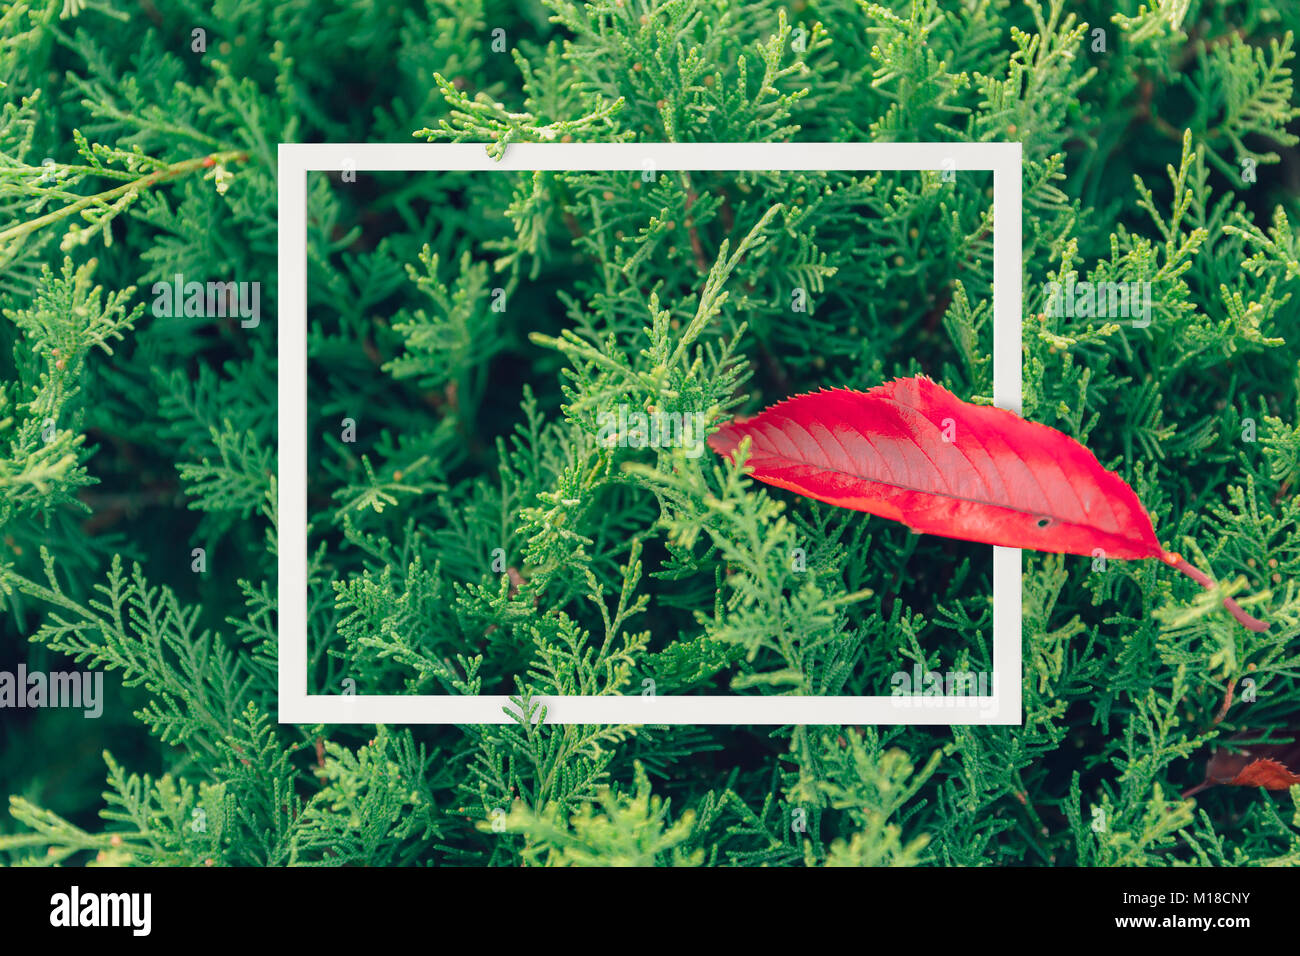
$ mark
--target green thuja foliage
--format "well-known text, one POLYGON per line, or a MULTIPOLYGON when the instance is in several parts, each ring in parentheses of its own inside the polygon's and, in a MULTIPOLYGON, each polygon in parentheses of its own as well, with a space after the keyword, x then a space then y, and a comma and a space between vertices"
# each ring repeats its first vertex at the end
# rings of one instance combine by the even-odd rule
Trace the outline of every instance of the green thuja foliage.
POLYGON ((1300 432, 1299 110, 1292 75, 1300 10, 1293 2, 1082 3, 639 0, 390 3, 28 0, 0 7, 0 668, 105 674, 103 716, 56 708, 0 709, 0 859, 9 864, 236 865, 1103 865, 1300 863, 1300 790, 1209 787, 1191 796, 1210 754, 1239 736, 1300 732, 1300 432), (1024 553, 1023 722, 1018 726, 733 726, 557 725, 547 720, 547 695, 880 695, 903 673, 987 672, 993 667, 990 551, 759 485, 700 443, 717 424, 799 392, 928 374, 968 401, 992 402, 992 219, 991 177, 977 172, 312 173, 308 178, 308 474, 305 488, 277 484, 277 144, 285 142, 478 143, 497 159, 521 142, 1022 142, 1023 414, 1082 440, 1136 489, 1164 542, 1221 582, 1211 593, 1157 563, 1024 553), (308 510, 308 685, 315 694, 508 695, 506 723, 457 726, 287 725, 277 713, 279 504, 291 495, 308 510), (1151 291, 1139 315, 1060 307, 1056 290, 1119 282, 1151 291), (701 424, 661 442, 617 423, 620 412, 701 424), (1228 593, 1272 626, 1248 632, 1221 609, 1228 593), (214 295, 172 294, 192 280, 214 295))

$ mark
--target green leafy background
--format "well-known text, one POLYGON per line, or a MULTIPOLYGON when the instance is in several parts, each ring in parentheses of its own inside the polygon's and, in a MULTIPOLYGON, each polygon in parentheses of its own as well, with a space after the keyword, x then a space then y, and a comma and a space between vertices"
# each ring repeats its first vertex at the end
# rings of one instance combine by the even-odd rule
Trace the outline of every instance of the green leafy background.
POLYGON ((53 3, 0 5, 0 307, 4 384, 0 394, 0 669, 104 669, 109 705, 97 721, 65 709, 3 712, 0 787, 10 796, 0 855, 8 863, 558 865, 1300 863, 1300 793, 1217 787, 1180 800, 1227 738, 1298 725, 1300 358, 1293 301, 1300 269, 1291 223, 1300 183, 1292 70, 1296 3, 1060 5, 668 2, 571 4, 53 3), (280 726, 276 721, 275 163, 277 142, 483 142, 495 156, 514 142, 1022 141, 1024 147, 1024 414, 1078 437, 1135 487, 1165 540, 1273 625, 1260 635, 1236 625, 1211 594, 1155 563, 1025 554, 1023 727, 675 727, 546 725, 532 696, 553 693, 785 693, 878 693, 896 669, 989 667, 988 551, 767 489, 709 453, 602 447, 597 416, 621 404, 725 419, 802 390, 925 372, 973 402, 991 398, 991 206, 986 179, 932 174, 584 174, 311 177, 309 193, 311 680, 320 692, 512 693, 512 724, 456 727, 280 726), (1151 324, 1048 315, 1043 284, 1070 278, 1153 283, 1151 324), (155 315, 151 287, 180 272, 186 279, 261 282, 262 321, 155 315))

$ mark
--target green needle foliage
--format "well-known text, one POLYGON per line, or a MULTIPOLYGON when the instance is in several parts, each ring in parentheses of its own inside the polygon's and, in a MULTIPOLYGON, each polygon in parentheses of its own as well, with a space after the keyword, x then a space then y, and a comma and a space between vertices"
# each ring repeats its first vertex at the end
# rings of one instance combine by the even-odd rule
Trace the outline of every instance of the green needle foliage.
POLYGON ((105 716, 60 709, 5 710, 0 728, 0 860, 10 864, 239 865, 1195 865, 1300 863, 1300 792, 1220 786, 1180 799, 1234 736, 1300 730, 1300 363, 1297 121, 1292 2, 1063 4, 728 0, 366 3, 29 0, 0 4, 0 669, 105 671, 105 716), (276 483, 276 143, 417 142, 481 142, 493 157, 525 142, 1023 142, 1024 415, 1077 437, 1136 488, 1165 542, 1222 583, 1210 593, 1159 564, 1024 553, 1022 726, 675 727, 548 724, 541 695, 888 694, 897 673, 988 671, 992 665, 990 549, 930 536, 763 486, 691 441, 644 443, 605 427, 620 409, 713 426, 798 392, 926 373, 970 401, 992 401, 992 180, 979 172, 314 174, 308 179, 309 477, 305 490, 276 483), (290 726, 276 722, 278 501, 305 493, 309 517, 309 686, 318 694, 508 694, 508 724, 437 727, 290 726), (1050 289, 1085 283, 1150 283, 1150 311, 1140 319, 1056 309, 1050 289), (166 301, 175 278, 232 285, 194 309, 166 301), (1247 632, 1220 607, 1228 593, 1272 626, 1247 632))

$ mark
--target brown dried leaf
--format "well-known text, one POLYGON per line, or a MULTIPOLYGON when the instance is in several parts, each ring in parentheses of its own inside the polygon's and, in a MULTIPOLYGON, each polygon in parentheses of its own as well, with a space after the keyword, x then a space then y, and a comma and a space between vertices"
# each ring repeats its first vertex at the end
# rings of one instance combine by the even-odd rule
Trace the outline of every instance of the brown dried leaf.
MULTIPOLYGON (((1207 762, 1205 778, 1202 783, 1184 793, 1183 799, 1215 785, 1261 787, 1272 790, 1286 789, 1300 782, 1300 734, 1292 730, 1280 734, 1281 739, 1272 743, 1253 744, 1230 750, 1223 748, 1216 749, 1207 762)), ((1265 731, 1245 731, 1230 737, 1228 742, 1257 739, 1265 735, 1265 731)))

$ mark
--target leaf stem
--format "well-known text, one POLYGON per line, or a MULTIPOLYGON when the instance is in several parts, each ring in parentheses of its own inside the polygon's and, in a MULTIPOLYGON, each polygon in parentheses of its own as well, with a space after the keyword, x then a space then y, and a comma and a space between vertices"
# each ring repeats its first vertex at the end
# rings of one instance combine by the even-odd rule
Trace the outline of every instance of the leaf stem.
MULTIPOLYGON (((1203 572, 1189 563, 1178 553, 1162 552, 1161 558, 1165 563, 1191 578, 1208 590, 1213 590, 1216 586, 1216 582, 1203 572)), ((1246 613, 1236 601, 1227 596, 1223 600, 1223 606, 1243 626, 1253 631, 1260 632, 1268 630, 1269 624, 1246 613)))

